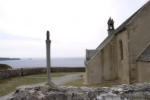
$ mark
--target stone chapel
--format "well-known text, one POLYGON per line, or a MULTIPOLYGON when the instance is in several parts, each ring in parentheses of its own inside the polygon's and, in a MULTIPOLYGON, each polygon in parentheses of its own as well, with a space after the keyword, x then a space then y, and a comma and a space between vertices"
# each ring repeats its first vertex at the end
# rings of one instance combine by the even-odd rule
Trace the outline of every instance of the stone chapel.
POLYGON ((95 49, 91 50, 86 50, 86 59, 85 64, 86 68, 85 83, 90 84, 94 84, 101 83, 105 82, 118 81, 123 84, 128 84, 138 82, 150 82, 150 1, 149 1, 142 7, 123 23, 118 28, 114 29, 114 23, 113 19, 110 18, 108 21, 108 35, 106 39, 95 49))

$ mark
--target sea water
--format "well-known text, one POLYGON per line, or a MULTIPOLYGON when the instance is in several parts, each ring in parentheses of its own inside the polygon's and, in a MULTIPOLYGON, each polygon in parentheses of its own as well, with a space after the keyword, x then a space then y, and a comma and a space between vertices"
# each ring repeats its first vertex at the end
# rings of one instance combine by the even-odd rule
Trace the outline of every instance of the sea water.
MULTIPOLYGON (((11 66, 13 68, 19 68, 34 67, 46 67, 46 59, 42 58, 29 58, 31 59, 27 58, 29 59, 14 60, 10 60, 0 61, 0 64, 7 64, 11 66)), ((84 65, 84 58, 52 58, 51 61, 51 66, 54 67, 83 67, 84 65)))

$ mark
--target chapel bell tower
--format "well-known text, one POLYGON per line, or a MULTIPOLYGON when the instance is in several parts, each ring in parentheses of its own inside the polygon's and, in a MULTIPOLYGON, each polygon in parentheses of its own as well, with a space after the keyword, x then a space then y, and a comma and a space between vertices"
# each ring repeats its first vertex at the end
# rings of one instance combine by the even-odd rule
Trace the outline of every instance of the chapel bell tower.
POLYGON ((114 20, 110 17, 107 23, 108 25, 108 35, 111 35, 113 33, 114 29, 114 20))

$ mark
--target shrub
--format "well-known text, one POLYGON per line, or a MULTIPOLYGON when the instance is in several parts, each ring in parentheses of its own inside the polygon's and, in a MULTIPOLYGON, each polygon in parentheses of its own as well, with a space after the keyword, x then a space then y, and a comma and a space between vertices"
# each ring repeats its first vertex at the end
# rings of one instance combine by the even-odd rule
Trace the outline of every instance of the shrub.
POLYGON ((0 70, 3 70, 12 69, 12 67, 6 64, 0 64, 0 70))

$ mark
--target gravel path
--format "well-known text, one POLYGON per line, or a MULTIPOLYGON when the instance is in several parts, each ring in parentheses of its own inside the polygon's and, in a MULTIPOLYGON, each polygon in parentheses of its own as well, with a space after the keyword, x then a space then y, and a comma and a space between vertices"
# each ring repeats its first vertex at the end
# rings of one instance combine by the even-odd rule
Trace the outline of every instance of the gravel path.
MULTIPOLYGON (((68 82, 74 81, 75 80, 82 79, 82 77, 84 73, 77 73, 75 74, 67 75, 59 77, 56 77, 52 78, 52 82, 56 84, 57 85, 62 85, 68 82)), ((40 83, 33 85, 19 86, 22 87, 31 87, 43 85, 47 82, 42 82, 44 83, 40 83)), ((11 93, 5 96, 0 97, 0 100, 5 100, 11 95, 13 94, 11 93)), ((18 88, 19 88, 19 87, 18 86, 18 88)))
MULTIPOLYGON (((56 77, 52 78, 52 82, 56 84, 57 85, 62 85, 68 82, 70 82, 76 80, 81 79, 84 73, 77 73, 75 74, 67 75, 59 77, 56 77)), ((37 86, 46 84, 46 82, 41 82, 43 83, 39 83, 35 85, 32 85, 33 86, 37 86)), ((31 86, 31 85, 30 85, 30 86, 31 86)))
POLYGON ((84 73, 75 73, 77 74, 73 74, 60 77, 53 78, 52 80, 56 85, 60 85, 64 84, 68 82, 70 82, 74 80, 82 79, 82 77, 84 73))

